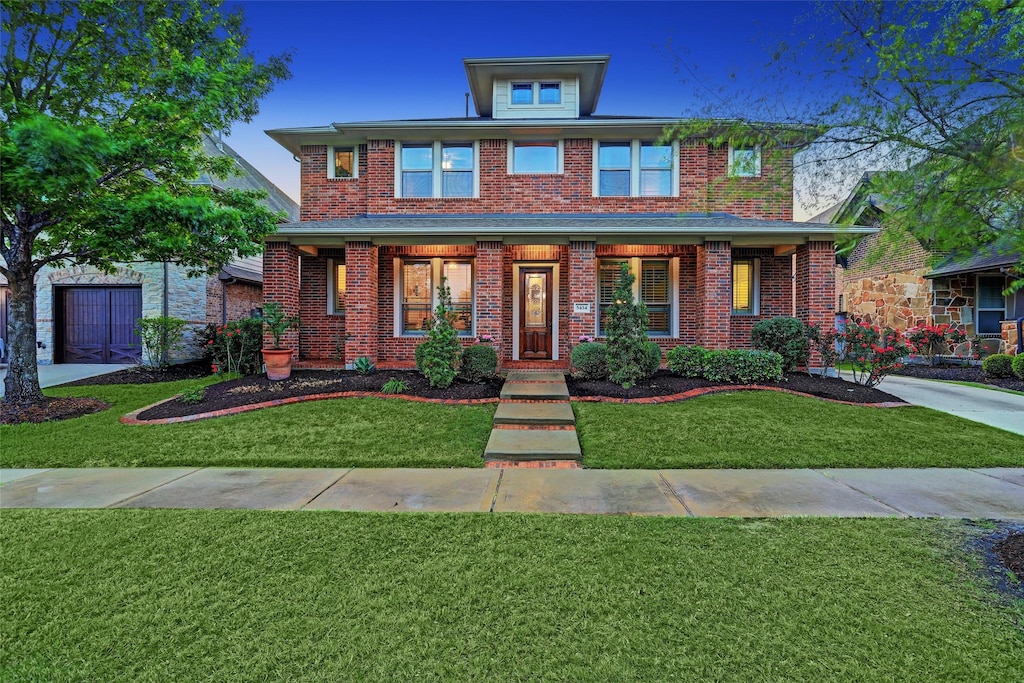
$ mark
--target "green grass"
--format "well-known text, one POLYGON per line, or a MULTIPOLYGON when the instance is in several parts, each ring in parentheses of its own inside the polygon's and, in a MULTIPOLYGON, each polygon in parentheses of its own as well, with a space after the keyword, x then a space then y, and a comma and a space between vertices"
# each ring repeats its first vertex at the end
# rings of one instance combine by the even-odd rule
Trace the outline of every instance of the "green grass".
POLYGON ((984 594, 969 573, 955 523, 918 520, 787 520, 761 521, 519 515, 457 515, 196 511, 33 511, 5 511, 0 566, 0 679, 7 681, 130 681, 283 680, 326 681, 426 680, 569 681, 1017 681, 1024 672, 1024 637, 1013 621, 1021 614, 984 594))
POLYGON ((491 427, 495 406, 453 406, 382 399, 344 399, 309 402, 185 424, 125 426, 118 421, 121 415, 203 383, 194 380, 150 385, 119 385, 64 388, 46 391, 51 395, 94 396, 112 404, 111 410, 56 423, 0 426, 0 466, 11 467, 185 466, 314 467, 482 467, 482 455, 491 427))
POLYGON ((886 409, 840 405, 809 398, 769 392, 738 392, 709 396, 671 404, 648 405, 599 403, 573 403, 585 466, 600 468, 781 468, 812 467, 941 467, 1024 466, 1024 437, 925 408, 913 407, 886 409))

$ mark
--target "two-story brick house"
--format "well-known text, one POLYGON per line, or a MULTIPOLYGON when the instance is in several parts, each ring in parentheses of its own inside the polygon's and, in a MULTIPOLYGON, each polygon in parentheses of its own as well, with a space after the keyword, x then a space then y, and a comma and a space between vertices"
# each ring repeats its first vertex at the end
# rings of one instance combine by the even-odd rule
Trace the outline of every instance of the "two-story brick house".
MULTIPOLYGON (((264 267, 264 294, 303 319, 300 331, 290 333, 299 361, 312 365, 331 359, 369 357, 382 367, 410 366, 437 297, 437 285, 446 277, 466 344, 488 335, 499 352, 502 367, 568 367, 570 348, 583 336, 602 337, 602 313, 610 302, 621 263, 627 263, 636 275, 635 296, 645 302, 650 314, 649 336, 667 349, 683 343, 718 348, 749 346, 751 326, 761 318, 790 314, 829 326, 833 323, 833 226, 792 222, 792 145, 712 144, 705 140, 657 142, 674 119, 595 115, 609 56, 464 60, 476 114, 465 118, 339 123, 321 127, 268 130, 268 134, 301 159, 301 218, 267 239, 264 267)), ((807 130, 790 131, 792 141, 807 140, 807 130)))

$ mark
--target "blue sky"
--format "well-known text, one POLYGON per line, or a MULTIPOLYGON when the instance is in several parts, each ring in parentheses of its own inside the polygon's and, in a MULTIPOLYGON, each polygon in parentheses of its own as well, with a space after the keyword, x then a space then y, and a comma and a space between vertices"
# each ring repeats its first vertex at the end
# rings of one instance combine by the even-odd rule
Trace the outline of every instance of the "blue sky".
MULTIPOLYGON (((766 50, 782 39, 793 39, 820 28, 804 20, 813 9, 809 2, 545 2, 477 1, 465 2, 367 2, 249 0, 242 3, 250 32, 250 48, 258 58, 292 50, 292 79, 280 84, 262 102, 260 115, 250 124, 235 124, 227 142, 293 198, 299 200, 299 167, 290 154, 262 132, 270 128, 326 125, 333 122, 463 115, 467 88, 462 58, 580 54, 611 54, 611 59, 597 114, 678 116, 697 107, 692 80, 677 72, 673 52, 699 67, 700 77, 715 86, 726 83, 732 73, 741 80, 755 78, 767 57, 766 50)), ((797 206, 797 219, 806 214, 797 206)))

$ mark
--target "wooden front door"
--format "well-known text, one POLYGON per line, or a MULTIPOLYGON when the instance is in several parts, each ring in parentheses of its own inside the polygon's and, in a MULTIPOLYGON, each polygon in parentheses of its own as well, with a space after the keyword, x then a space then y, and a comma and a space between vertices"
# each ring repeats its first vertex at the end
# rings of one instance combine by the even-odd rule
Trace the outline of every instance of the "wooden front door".
POLYGON ((520 268, 519 340, 520 360, 546 360, 552 358, 553 329, 552 324, 552 268, 520 268))
POLYGON ((61 290, 58 299, 63 320, 61 361, 67 363, 135 363, 141 359, 141 341, 135 331, 136 323, 141 316, 142 300, 141 287, 69 287, 61 290))

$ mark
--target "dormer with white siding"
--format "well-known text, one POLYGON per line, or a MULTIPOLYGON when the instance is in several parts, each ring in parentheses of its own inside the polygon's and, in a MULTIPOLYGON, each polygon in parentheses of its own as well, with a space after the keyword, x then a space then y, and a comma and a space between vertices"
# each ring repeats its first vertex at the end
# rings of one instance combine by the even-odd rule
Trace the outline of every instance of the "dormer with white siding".
POLYGON ((595 110, 610 57, 606 55, 587 56, 465 59, 464 63, 477 115, 496 119, 565 119, 591 115, 595 110))

